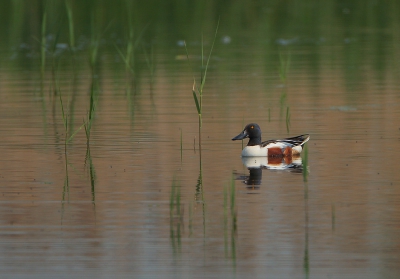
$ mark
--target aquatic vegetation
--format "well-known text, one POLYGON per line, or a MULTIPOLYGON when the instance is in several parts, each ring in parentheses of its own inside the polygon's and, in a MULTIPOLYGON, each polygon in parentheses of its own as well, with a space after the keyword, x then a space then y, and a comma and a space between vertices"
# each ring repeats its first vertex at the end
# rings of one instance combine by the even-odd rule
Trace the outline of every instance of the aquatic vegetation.
POLYGON ((308 229, 309 219, 309 212, 308 199, 309 195, 308 182, 308 144, 306 143, 303 148, 302 156, 303 172, 302 171, 303 177, 304 188, 305 216, 305 222, 304 226, 305 230, 305 240, 304 242, 305 244, 303 262, 303 267, 304 271, 308 279, 309 269, 309 265, 310 261, 309 256, 309 240, 308 233, 309 227, 308 229))
MULTIPOLYGON (((135 29, 133 21, 132 8, 132 1, 126 1, 126 9, 127 13, 128 29, 126 49, 125 54, 115 43, 114 45, 123 61, 124 61, 126 72, 130 72, 134 78, 135 70, 135 61, 136 63, 135 55, 135 51, 141 41, 144 32, 148 26, 148 24, 143 28, 135 38, 135 29)), ((147 62, 150 69, 153 70, 152 57, 152 50, 149 58, 145 52, 147 62)))
MULTIPOLYGON (((201 69, 202 69, 200 81, 200 87, 196 86, 196 80, 193 74, 193 80, 192 93, 196 107, 197 113, 198 113, 199 141, 200 159, 201 157, 201 139, 202 121, 202 117, 203 95, 203 91, 206 81, 207 73, 211 56, 213 50, 217 35, 219 26, 219 21, 218 21, 210 51, 207 60, 206 65, 204 65, 204 45, 202 37, 201 52, 201 69)), ((189 55, 187 48, 186 41, 184 44, 188 61, 190 62, 189 55)))
POLYGON ((41 27, 40 51, 40 63, 41 61, 40 68, 40 96, 42 101, 43 121, 45 128, 45 133, 47 133, 47 128, 46 117, 47 111, 44 90, 45 71, 46 59, 46 33, 47 17, 47 13, 46 4, 45 6, 42 18, 41 27))
POLYGON ((45 4, 45 7, 42 18, 41 33, 41 79, 42 89, 43 87, 43 83, 45 70, 46 58, 46 38, 47 18, 47 7, 45 4))
MULTIPOLYGON (((304 244, 303 269, 307 279, 308 278, 310 267, 309 246, 309 214, 308 195, 309 197, 308 188, 308 183, 306 179, 304 181, 304 214, 305 212, 304 221, 304 230, 305 228, 304 237, 305 237, 304 244)), ((304 166, 307 166, 308 151, 306 149, 304 153, 306 164, 306 165, 303 165, 303 178, 304 176, 305 178, 304 173, 307 173, 307 168, 305 167, 304 169, 304 166)), ((304 160, 303 163, 304 164, 304 160)))
POLYGON ((69 128, 68 116, 65 112, 65 111, 61 94, 60 93, 59 97, 61 108, 62 115, 62 119, 64 127, 65 133, 64 132, 65 139, 64 144, 65 142, 65 149, 66 147, 66 146, 74 137, 86 124, 86 122, 85 122, 69 136, 69 132, 68 134, 69 128))
POLYGON ((71 4, 69 0, 65 0, 65 2, 67 14, 68 21, 69 33, 70 49, 73 50, 75 49, 75 40, 74 27, 73 14, 73 10, 71 6, 71 4))
POLYGON ((100 39, 100 31, 99 33, 95 20, 94 10, 91 13, 91 29, 90 50, 89 55, 90 55, 89 59, 92 72, 92 76, 94 76, 95 75, 98 63, 98 58, 100 39))
POLYGON ((235 181, 233 177, 234 176, 232 176, 230 184, 229 195, 230 193, 230 211, 232 219, 232 227, 235 232, 237 228, 236 220, 237 221, 236 207, 235 204, 236 200, 235 181))
MULTIPOLYGON (((65 169, 65 177, 63 189, 62 200, 63 202, 65 199, 65 195, 67 192, 69 196, 69 181, 68 168, 69 164, 68 157, 67 146, 68 144, 81 129, 85 126, 85 122, 69 136, 69 126, 68 115, 64 112, 66 111, 64 107, 62 96, 60 91, 59 96, 59 97, 62 115, 62 120, 64 128, 64 147, 65 169)), ((67 111, 68 109, 68 104, 67 106, 67 111)))
POLYGON ((84 123, 86 137, 87 141, 87 145, 89 145, 91 130, 94 114, 96 107, 97 94, 99 85, 97 80, 92 80, 90 94, 89 108, 87 116, 87 120, 84 123))
POLYGON ((196 183, 195 190, 194 201, 200 204, 201 206, 202 212, 203 230, 203 234, 205 237, 206 229, 206 205, 204 192, 203 183, 203 175, 202 164, 200 161, 200 166, 199 175, 197 181, 197 185, 196 183))
MULTIPOLYGON (((203 91, 205 84, 209 65, 210 59, 215 43, 218 31, 219 25, 219 20, 217 26, 215 30, 214 37, 208 57, 205 66, 204 63, 205 58, 204 53, 204 44, 202 36, 201 51, 201 70, 200 86, 196 86, 196 79, 193 73, 193 80, 192 93, 198 115, 198 130, 199 162, 199 175, 197 181, 195 193, 195 200, 202 203, 203 228, 203 232, 205 235, 205 204, 204 197, 203 180, 202 157, 202 139, 201 135, 202 127, 202 120, 203 98, 203 91)), ((189 53, 187 47, 186 42, 184 42, 184 46, 186 51, 187 61, 188 59, 190 65, 189 53)))
POLYGON ((225 257, 228 257, 228 238, 229 240, 228 231, 228 225, 230 222, 230 257, 232 258, 234 265, 236 262, 236 244, 237 222, 236 200, 235 181, 232 175, 230 183, 224 186, 224 237, 225 257), (228 205, 228 200, 230 201, 228 205), (229 199, 228 198, 229 195, 229 199))
POLYGON ((279 62, 280 60, 279 69, 279 76, 282 83, 286 83, 287 78, 287 74, 289 70, 291 60, 291 56, 290 52, 287 52, 285 56, 281 51, 279 54, 279 62))
POLYGON ((306 143, 303 148, 302 156, 303 174, 303 181, 306 182, 307 182, 308 178, 308 144, 306 143))
POLYGON ((180 186, 176 180, 175 174, 171 185, 170 204, 170 216, 180 216, 181 212, 181 205, 180 198, 181 200, 180 186), (174 213, 174 209, 176 209, 175 214, 174 213))
POLYGON ((287 107, 286 114, 286 127, 287 133, 289 133, 290 127, 290 120, 291 116, 290 113, 290 109, 291 108, 287 107))
MULTIPOLYGON (((116 44, 114 45, 120 56, 124 62, 126 70, 126 72, 131 72, 129 73, 134 74, 133 61, 134 57, 133 53, 134 47, 133 38, 129 38, 126 49, 126 53, 124 54, 122 51, 116 44)), ((129 36, 133 36, 133 33, 129 32, 129 36)))
POLYGON ((93 204, 95 203, 96 191, 95 183, 96 181, 96 173, 94 165, 92 159, 89 145, 87 145, 87 148, 85 160, 85 166, 86 168, 88 162, 89 167, 89 176, 91 189, 92 199, 93 204))
POLYGON ((175 254, 180 252, 181 246, 181 238, 183 226, 183 209, 181 203, 181 199, 180 186, 176 179, 175 175, 174 175, 171 186, 170 203, 169 202, 170 214, 170 237, 174 253, 175 254))
POLYGON ((95 200, 95 189, 96 173, 92 159, 90 149, 90 139, 92 124, 93 122, 96 105, 98 86, 97 80, 92 80, 91 90, 90 95, 89 110, 88 112, 86 121, 84 122, 84 126, 87 143, 86 144, 86 149, 85 166, 89 163, 89 176, 91 188, 92 197, 92 201, 94 204, 95 200))
POLYGON ((199 175, 198 176, 196 185, 195 190, 195 198, 194 196, 195 201, 203 203, 203 205, 205 204, 204 201, 203 181, 203 177, 202 166, 200 165, 199 175))
MULTIPOLYGON (((126 39, 126 49, 124 50, 115 43, 114 42, 114 46, 125 65, 125 72, 126 94, 128 102, 128 106, 131 118, 133 121, 134 113, 135 98, 137 79, 137 65, 136 52, 139 44, 140 44, 143 35, 149 24, 148 24, 136 35, 135 33, 134 18, 132 14, 132 1, 126 1, 127 21, 128 31, 125 35, 126 39)), ((149 57, 144 47, 143 47, 147 64, 150 70, 151 75, 150 86, 152 90, 154 78, 154 64, 153 53, 152 49, 149 57)))

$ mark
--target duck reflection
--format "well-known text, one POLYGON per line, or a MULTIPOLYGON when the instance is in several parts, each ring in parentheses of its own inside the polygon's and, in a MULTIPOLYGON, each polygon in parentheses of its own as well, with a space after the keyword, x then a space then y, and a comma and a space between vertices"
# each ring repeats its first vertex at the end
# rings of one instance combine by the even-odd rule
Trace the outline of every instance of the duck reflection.
POLYGON ((253 189, 258 188, 261 183, 262 179, 262 173, 263 169, 266 169, 278 171, 287 171, 295 173, 302 173, 303 169, 302 160, 300 156, 294 156, 292 157, 242 157, 242 163, 247 167, 249 171, 249 175, 242 175, 237 178, 239 180, 243 180, 243 183, 247 185, 247 187, 253 189))

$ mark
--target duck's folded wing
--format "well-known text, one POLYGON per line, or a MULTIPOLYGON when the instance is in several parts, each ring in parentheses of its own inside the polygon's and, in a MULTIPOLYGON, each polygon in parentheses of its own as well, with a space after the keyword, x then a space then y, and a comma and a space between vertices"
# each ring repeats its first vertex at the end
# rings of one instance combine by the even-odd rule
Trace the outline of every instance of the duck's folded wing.
POLYGON ((261 145, 264 147, 268 145, 272 145, 282 143, 285 145, 294 146, 301 146, 305 144, 310 138, 311 137, 307 134, 289 138, 274 140, 269 140, 264 142, 263 141, 261 145))

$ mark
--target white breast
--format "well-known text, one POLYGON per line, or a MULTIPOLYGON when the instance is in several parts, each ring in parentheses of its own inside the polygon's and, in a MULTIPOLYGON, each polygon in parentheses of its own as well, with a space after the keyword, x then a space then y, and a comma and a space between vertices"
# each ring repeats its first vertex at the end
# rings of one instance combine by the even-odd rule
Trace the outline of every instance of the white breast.
POLYGON ((267 148, 263 148, 258 145, 254 146, 246 146, 242 151, 242 155, 243 157, 256 156, 268 156, 268 152, 267 148))

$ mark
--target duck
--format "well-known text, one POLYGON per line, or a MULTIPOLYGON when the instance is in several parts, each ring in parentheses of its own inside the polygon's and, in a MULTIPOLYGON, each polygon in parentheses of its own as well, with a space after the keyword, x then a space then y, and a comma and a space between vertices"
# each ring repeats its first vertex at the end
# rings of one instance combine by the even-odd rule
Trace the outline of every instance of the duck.
POLYGON ((269 140, 262 142, 261 139, 261 129, 259 125, 255 123, 251 123, 246 125, 243 131, 238 135, 233 138, 232 137, 232 141, 238 140, 242 140, 246 138, 250 138, 247 145, 241 152, 242 157, 258 157, 262 156, 273 157, 285 157, 298 156, 301 154, 304 145, 310 138, 309 134, 305 134, 289 138, 269 140))

